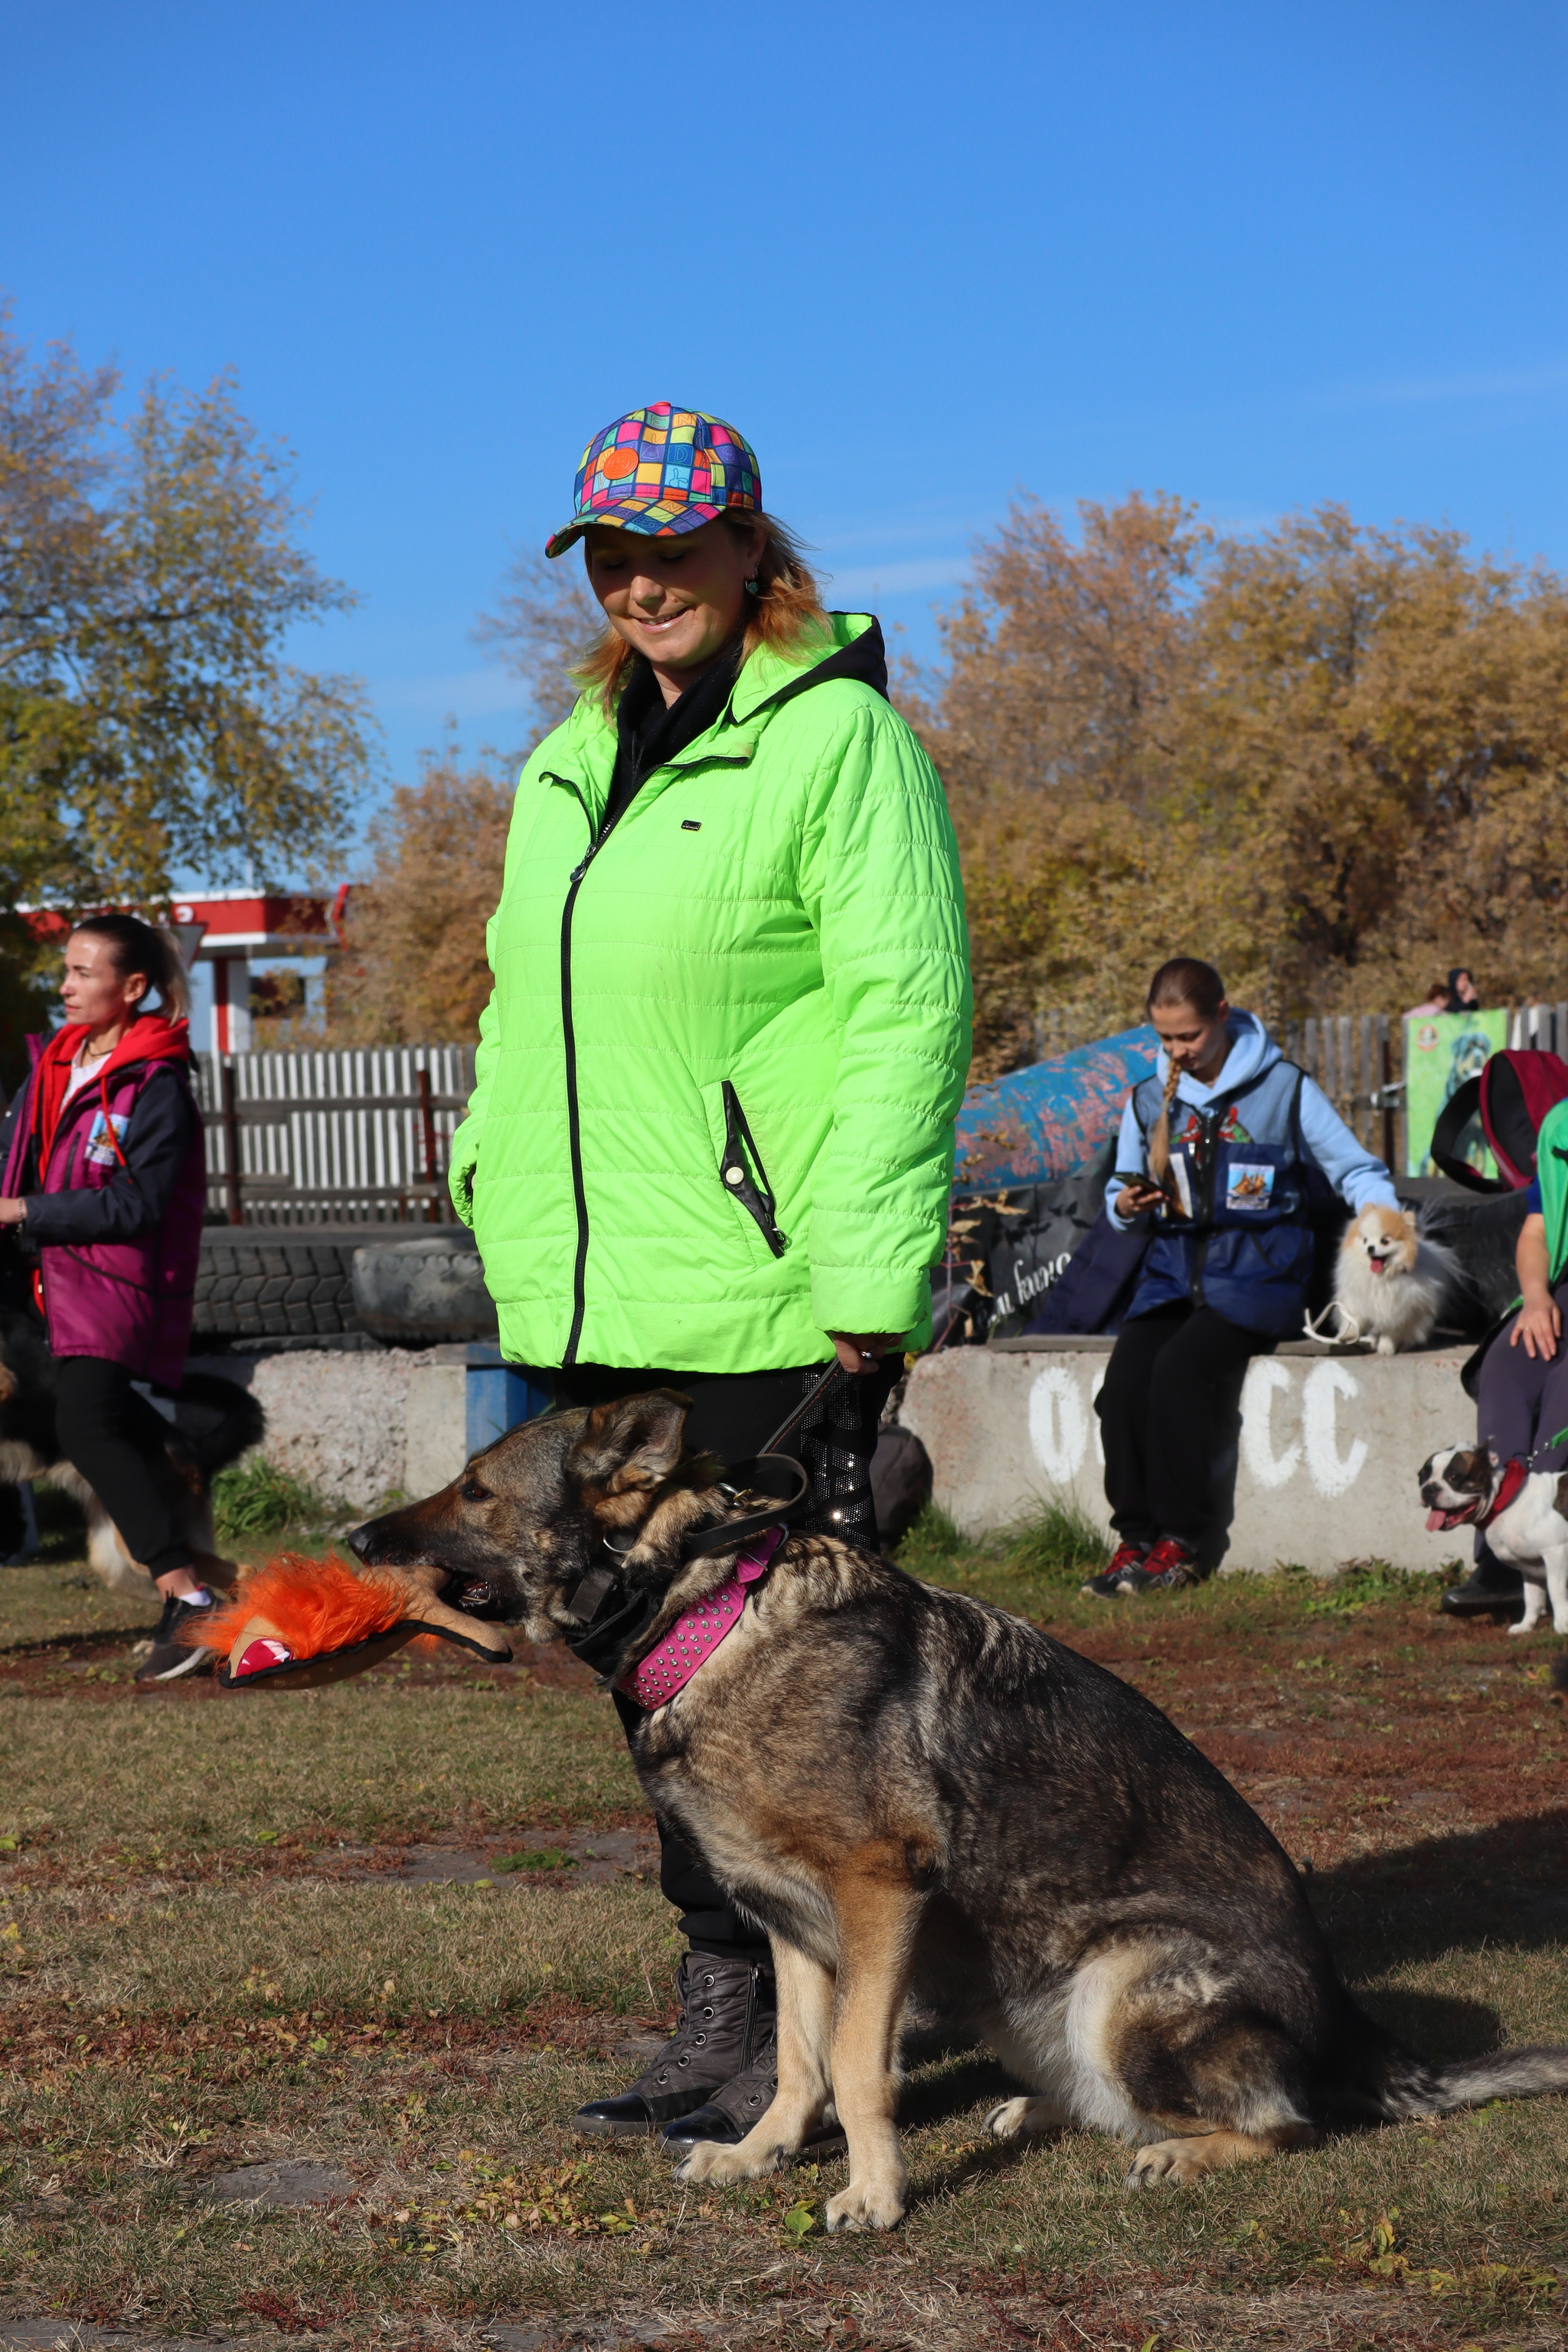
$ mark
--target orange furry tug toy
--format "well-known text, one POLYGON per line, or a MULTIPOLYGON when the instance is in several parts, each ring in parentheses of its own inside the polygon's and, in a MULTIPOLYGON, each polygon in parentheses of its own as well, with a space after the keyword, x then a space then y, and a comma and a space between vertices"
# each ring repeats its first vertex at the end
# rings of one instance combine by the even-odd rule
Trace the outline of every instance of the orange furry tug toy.
POLYGON ((433 1566, 358 1572, 337 1559, 313 1559, 285 1553, 246 1578, 227 1602, 190 1630, 187 1639, 228 1654, 216 1677, 223 1688, 315 1686, 362 1674, 423 1635, 448 1642, 491 1664, 508 1664, 514 1654, 503 1628, 437 1598, 437 1588, 447 1582, 446 1572, 433 1566))

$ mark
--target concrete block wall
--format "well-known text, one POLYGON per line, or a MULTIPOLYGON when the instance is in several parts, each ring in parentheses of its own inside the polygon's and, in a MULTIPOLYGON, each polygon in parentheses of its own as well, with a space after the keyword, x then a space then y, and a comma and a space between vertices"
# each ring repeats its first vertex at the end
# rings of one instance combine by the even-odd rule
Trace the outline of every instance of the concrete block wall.
MULTIPOLYGON (((1250 1364, 1242 1393, 1234 1513, 1225 1566, 1264 1570, 1287 1562, 1326 1573, 1354 1559, 1376 1559, 1405 1570, 1438 1570, 1469 1549, 1464 1538, 1426 1535, 1415 1474, 1435 1447, 1474 1439, 1476 1411, 1458 1383, 1468 1348, 1434 1349, 1391 1358, 1328 1352, 1294 1343, 1250 1364)), ((933 1464, 935 1498, 966 1535, 987 1533, 1046 1498, 1068 1499, 1108 1531, 1100 1427, 1093 1406, 1110 1356, 1109 1339, 1012 1342, 928 1355, 912 1370, 900 1418, 925 1444, 933 1464)))
POLYGON ((258 1398, 268 1416, 262 1454, 325 1495, 367 1511, 395 1488, 416 1498, 437 1491, 458 1475, 469 1456, 517 1422, 542 1409, 549 1400, 502 1362, 493 1345, 455 1343, 421 1350, 389 1349, 358 1352, 304 1349, 257 1357, 192 1357, 191 1366, 237 1381, 258 1398))

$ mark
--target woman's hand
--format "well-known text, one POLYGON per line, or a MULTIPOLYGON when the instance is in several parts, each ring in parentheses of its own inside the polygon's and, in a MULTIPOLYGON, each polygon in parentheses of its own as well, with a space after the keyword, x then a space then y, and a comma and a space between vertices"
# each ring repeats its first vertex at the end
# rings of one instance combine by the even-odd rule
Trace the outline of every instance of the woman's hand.
POLYGON ((877 1370, 887 1352, 893 1348, 900 1334, 847 1334, 835 1332, 828 1335, 834 1341, 839 1362, 847 1372, 857 1375, 866 1375, 877 1370))
POLYGON ((1118 1195, 1114 1205, 1118 1217, 1126 1220, 1155 1208, 1166 1199, 1163 1190, 1151 1180, 1140 1178, 1124 1184, 1118 1195))
POLYGON ((0 1197, 0 1226, 10 1224, 20 1225, 26 1222, 26 1204, 24 1197, 0 1197))
POLYGON ((1555 1360, 1563 1320, 1550 1286, 1550 1261, 1542 1214, 1532 1213, 1524 1221, 1516 1247, 1516 1272, 1523 1302, 1509 1336, 1510 1347, 1518 1345, 1522 1338, 1527 1355, 1547 1362, 1555 1360))
POLYGON ((1555 1359, 1562 1330, 1562 1311, 1549 1291, 1526 1296, 1509 1335, 1510 1347, 1523 1343, 1527 1355, 1547 1362, 1555 1359))

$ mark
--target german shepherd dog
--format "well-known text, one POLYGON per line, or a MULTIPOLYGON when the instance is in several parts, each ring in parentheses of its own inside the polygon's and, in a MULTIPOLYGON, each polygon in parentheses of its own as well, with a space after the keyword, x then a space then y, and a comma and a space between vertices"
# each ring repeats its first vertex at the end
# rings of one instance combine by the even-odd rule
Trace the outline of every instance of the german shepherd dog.
MULTIPOLYGON (((1090 2126, 1139 2142, 1131 2181, 1188 2183, 1215 2168, 1316 2143, 1331 2116, 1388 2120, 1568 2086, 1568 2049, 1526 2049, 1442 2066, 1415 2057, 1361 2013, 1339 1980, 1294 1866, 1249 1806, 1151 1702, 1027 1623, 829 1538, 794 1535, 779 1549, 736 1626, 673 1700, 641 1717, 631 1738, 635 1766, 655 1812, 694 1845, 773 1941, 779 2001, 778 2092, 772 2107, 739 2146, 698 2143, 678 2177, 726 2184, 754 2177, 790 2158, 833 2106, 848 2143, 849 2183, 827 2203, 828 2229, 892 2227, 905 2212, 906 2180, 894 2125, 900 2013, 911 1995, 983 2040, 1030 2093, 1004 2102, 988 2119, 998 2139, 1090 2126)), ((536 1642, 582 1632, 572 1599, 613 1557, 626 1591, 651 1595, 658 1610, 605 1676, 612 1685, 698 1601, 734 1572, 734 1551, 682 1560, 682 1535, 755 1506, 718 1487, 719 1464, 683 1453, 684 1398, 658 1391, 529 1422, 478 1454, 441 1494, 363 1525, 349 1540, 367 1565, 433 1564, 478 1584, 536 1642)))
MULTIPOLYGON (((35 1313, 13 1300, 0 1306, 0 1481, 43 1478, 74 1496, 88 1518, 89 1565, 111 1590, 157 1598, 148 1572, 130 1554, 98 1496, 61 1454, 55 1427, 56 1368, 35 1313)), ((216 1553, 211 1499, 212 1477, 259 1441, 266 1428, 263 1409, 239 1384, 215 1374, 186 1374, 174 1405, 174 1419, 151 1429, 154 1408, 148 1406, 149 1433, 158 1441, 155 1473, 179 1534, 190 1544, 193 1559, 210 1580, 226 1587, 237 1570, 216 1553)))

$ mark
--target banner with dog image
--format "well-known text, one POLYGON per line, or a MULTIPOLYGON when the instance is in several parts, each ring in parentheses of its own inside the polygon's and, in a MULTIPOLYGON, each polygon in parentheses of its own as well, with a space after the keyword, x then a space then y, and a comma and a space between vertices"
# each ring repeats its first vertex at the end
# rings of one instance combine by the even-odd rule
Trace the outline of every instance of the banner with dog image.
MULTIPOLYGON (((1507 1046, 1509 1013, 1505 1008, 1435 1015, 1409 1015, 1405 1020, 1406 1136, 1405 1175, 1415 1177, 1438 1174, 1429 1153, 1435 1127, 1443 1108, 1458 1087, 1479 1074, 1490 1055, 1507 1046)), ((1458 1155, 1488 1177, 1497 1177, 1496 1162, 1487 1147, 1479 1115, 1464 1130, 1457 1147, 1458 1155)))

